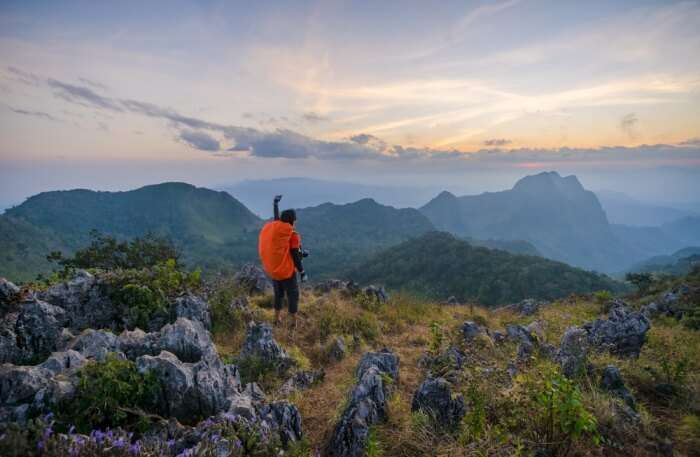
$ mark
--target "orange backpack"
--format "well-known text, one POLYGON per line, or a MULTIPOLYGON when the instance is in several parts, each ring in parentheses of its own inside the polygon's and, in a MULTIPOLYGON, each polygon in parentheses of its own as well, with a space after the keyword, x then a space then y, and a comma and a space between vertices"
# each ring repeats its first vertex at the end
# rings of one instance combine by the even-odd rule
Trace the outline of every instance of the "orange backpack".
POLYGON ((295 269, 294 263, 289 249, 293 247, 299 248, 299 238, 291 224, 277 220, 269 222, 263 227, 260 233, 258 251, 264 269, 269 276, 275 280, 284 280, 288 279, 294 275, 295 269))

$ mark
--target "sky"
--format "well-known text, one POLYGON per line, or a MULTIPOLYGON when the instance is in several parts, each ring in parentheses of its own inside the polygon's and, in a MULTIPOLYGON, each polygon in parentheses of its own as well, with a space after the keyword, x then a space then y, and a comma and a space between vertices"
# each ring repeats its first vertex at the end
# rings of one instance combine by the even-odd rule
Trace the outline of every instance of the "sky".
POLYGON ((461 194, 510 188, 518 177, 548 169, 577 174, 586 188, 616 190, 654 201, 693 201, 700 192, 700 1, 539 1, 535 0, 457 1, 147 1, 0 1, 0 206, 18 203, 38 191, 84 187, 107 190, 126 189, 172 179, 207 186, 223 186, 244 179, 302 176, 377 184, 442 187, 461 194))

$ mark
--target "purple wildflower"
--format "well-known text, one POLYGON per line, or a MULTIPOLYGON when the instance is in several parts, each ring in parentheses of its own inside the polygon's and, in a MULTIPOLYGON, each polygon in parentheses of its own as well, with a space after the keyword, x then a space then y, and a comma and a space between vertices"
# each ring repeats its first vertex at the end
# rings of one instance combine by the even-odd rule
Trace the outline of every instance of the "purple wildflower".
POLYGON ((135 455, 141 452, 141 444, 138 440, 130 446, 129 451, 130 453, 135 455))
POLYGON ((166 442, 166 443, 169 448, 172 448, 175 444, 175 440, 173 439, 171 439, 166 442))

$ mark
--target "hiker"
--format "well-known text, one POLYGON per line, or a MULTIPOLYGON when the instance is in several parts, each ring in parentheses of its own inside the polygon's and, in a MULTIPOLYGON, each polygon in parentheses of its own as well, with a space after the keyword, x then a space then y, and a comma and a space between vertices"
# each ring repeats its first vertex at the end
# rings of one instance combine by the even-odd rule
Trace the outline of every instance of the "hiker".
POLYGON ((301 239, 299 235, 294 229, 296 218, 296 212, 292 209, 286 209, 280 215, 278 205, 282 195, 277 195, 274 199, 273 207, 274 211, 274 220, 264 225, 259 236, 259 255, 264 269, 273 281, 274 292, 275 326, 280 323, 280 312, 282 308, 285 294, 288 302, 288 312, 292 317, 292 328, 296 328, 296 312, 298 311, 299 291, 296 274, 298 272, 302 282, 306 281, 306 274, 303 267, 302 258, 305 254, 301 247, 301 239))

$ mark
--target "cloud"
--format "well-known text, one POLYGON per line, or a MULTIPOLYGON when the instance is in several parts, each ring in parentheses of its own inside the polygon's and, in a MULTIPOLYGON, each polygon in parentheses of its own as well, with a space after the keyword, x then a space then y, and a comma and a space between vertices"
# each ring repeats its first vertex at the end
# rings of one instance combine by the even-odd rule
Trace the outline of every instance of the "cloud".
POLYGON ((43 82, 41 78, 33 73, 22 70, 15 67, 9 66, 6 70, 12 75, 13 79, 28 85, 37 86, 43 82))
MULTIPOLYGON (((67 101, 113 112, 128 112, 166 121, 179 131, 179 140, 197 149, 210 152, 215 155, 231 155, 225 152, 244 152, 254 157, 269 158, 336 160, 421 161, 436 159, 441 161, 452 160, 457 165, 486 167, 507 165, 514 167, 579 166, 604 167, 617 164, 628 166, 672 165, 700 167, 700 149, 693 139, 678 145, 644 145, 632 148, 621 147, 540 149, 524 148, 506 150, 500 147, 511 143, 506 139, 487 139, 484 144, 492 148, 470 151, 391 145, 375 135, 365 133, 351 134, 347 140, 331 141, 313 138, 288 129, 263 130, 256 128, 222 124, 184 115, 172 109, 142 101, 104 97, 88 88, 48 79, 47 83, 56 90, 55 95, 67 101), (222 137, 224 142, 217 140, 214 135, 222 137)), ((638 119, 633 112, 621 118, 620 129, 634 132, 638 119)))
POLYGON ((41 111, 27 110, 21 109, 17 109, 10 107, 9 108, 11 111, 17 114, 42 118, 48 120, 58 122, 62 122, 61 120, 56 118, 48 113, 41 111))
POLYGON ((512 141, 507 139, 488 139, 482 143, 486 146, 504 146, 512 143, 512 141))
POLYGON ((182 130, 179 135, 179 139, 196 149, 204 151, 219 151, 221 148, 219 141, 207 134, 203 132, 188 130, 182 130))
POLYGON ((619 126, 621 130, 625 133, 633 140, 636 136, 635 126, 638 122, 638 118, 636 117, 635 113, 629 113, 621 118, 619 126))
POLYGON ((691 138, 682 142, 678 143, 679 145, 684 146, 700 146, 700 137, 694 137, 696 138, 691 138))
POLYGON ((329 121, 330 119, 329 117, 313 112, 306 112, 302 114, 303 119, 310 122, 320 122, 329 121))
POLYGON ((85 78, 81 77, 80 76, 79 81, 80 81, 87 85, 97 89, 106 90, 108 89, 107 86, 99 82, 85 78))
POLYGON ((61 98, 67 101, 89 106, 115 111, 124 111, 115 100, 99 95, 89 88, 84 86, 79 86, 66 83, 52 79, 47 80, 48 85, 56 90, 56 95, 61 98))

